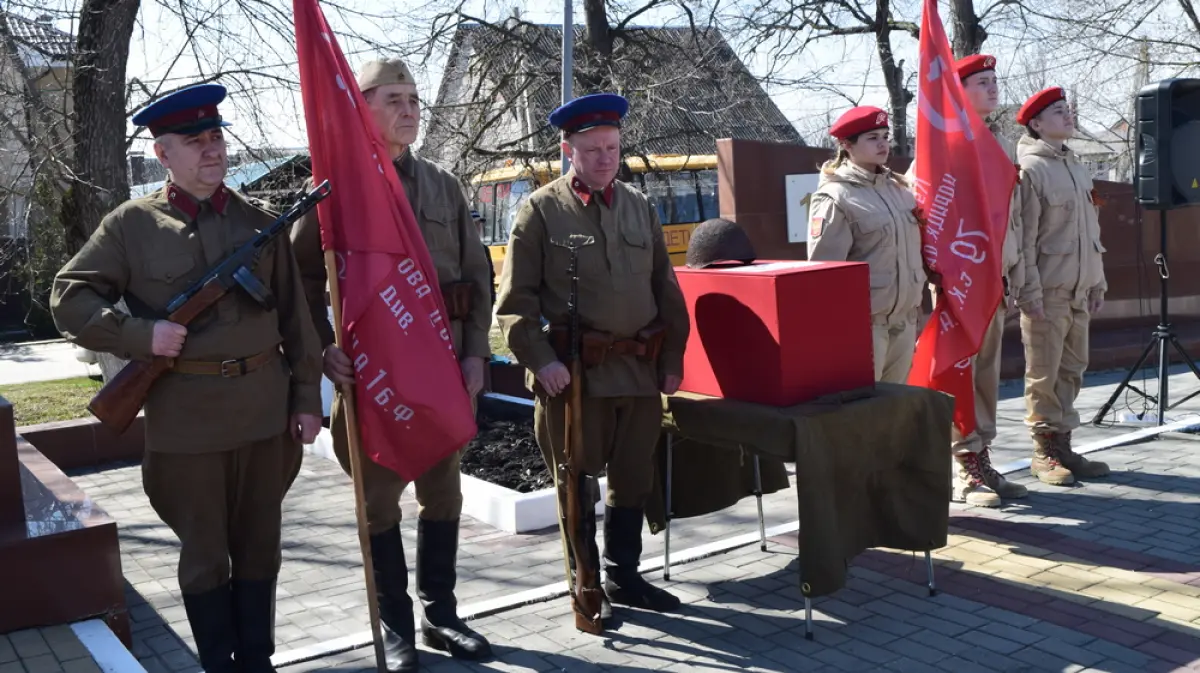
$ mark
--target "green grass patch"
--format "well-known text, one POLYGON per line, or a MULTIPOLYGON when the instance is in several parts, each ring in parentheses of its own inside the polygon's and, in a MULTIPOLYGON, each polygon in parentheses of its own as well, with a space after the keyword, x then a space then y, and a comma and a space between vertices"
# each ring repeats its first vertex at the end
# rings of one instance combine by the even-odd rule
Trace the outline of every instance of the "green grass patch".
POLYGON ((491 350, 494 355, 502 356, 512 358, 512 354, 503 337, 498 325, 494 324, 489 332, 489 342, 491 350))
POLYGON ((87 405, 95 394, 101 389, 103 382, 86 377, 0 386, 0 395, 13 406, 16 427, 88 417, 87 405))

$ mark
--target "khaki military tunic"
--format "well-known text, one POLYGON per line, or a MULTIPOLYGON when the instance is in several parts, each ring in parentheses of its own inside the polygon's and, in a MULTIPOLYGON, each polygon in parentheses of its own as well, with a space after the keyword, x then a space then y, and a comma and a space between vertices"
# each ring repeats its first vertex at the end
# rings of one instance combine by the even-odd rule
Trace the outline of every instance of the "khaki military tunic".
MULTIPOLYGON (((250 357, 282 347, 282 356, 266 366, 236 378, 168 372, 157 381, 145 403, 146 442, 151 451, 183 453, 218 452, 235 445, 268 438, 286 430, 289 413, 322 414, 320 344, 313 329, 289 241, 282 235, 264 252, 255 274, 275 295, 279 308, 269 313, 238 288, 191 324, 179 359, 213 362, 250 357)), ((105 218, 85 246, 56 276, 51 301, 55 323, 66 338, 85 348, 133 360, 150 360, 153 323, 166 317, 165 306, 224 257, 276 219, 231 189, 222 208, 203 202, 193 220, 191 199, 177 187, 169 185, 150 195, 124 203, 105 218), (123 296, 132 315, 123 315, 112 307, 123 296)))
POLYGON ((808 258, 814 261, 848 261, 868 263, 870 268, 870 288, 876 380, 897 383, 907 382, 916 341, 916 325, 921 312, 922 294, 927 279, 921 254, 921 228, 914 212, 917 203, 902 178, 885 167, 878 173, 872 173, 846 160, 833 171, 824 171, 810 206, 810 238, 808 258))
POLYGON ((595 244, 579 249, 578 309, 582 328, 608 332, 618 339, 633 339, 638 331, 657 320, 668 330, 657 363, 645 362, 632 355, 610 353, 602 363, 584 370, 584 453, 587 472, 594 475, 607 465, 608 506, 642 508, 653 485, 652 455, 661 431, 661 380, 666 375, 682 375, 683 354, 690 328, 688 313, 666 249, 656 211, 641 192, 619 181, 613 183, 611 204, 595 193, 585 201, 573 188, 574 170, 532 193, 517 213, 511 233, 496 304, 497 319, 516 360, 530 371, 527 377, 536 397, 535 420, 537 438, 548 466, 564 461, 563 440, 564 394, 551 398, 534 382, 534 374, 558 359, 543 327, 543 319, 552 324, 565 324, 568 317, 570 251, 553 244, 575 233, 594 237, 595 244))
MULTIPOLYGON (((491 324, 491 280, 487 250, 479 238, 465 198, 454 177, 434 163, 417 157, 410 150, 393 163, 404 188, 436 270, 439 285, 460 281, 472 281, 470 314, 467 320, 456 320, 451 323, 454 346, 460 360, 469 357, 490 358, 489 332, 491 324)), ((324 347, 334 343, 334 329, 330 322, 326 300, 327 274, 320 242, 320 226, 315 209, 296 223, 292 236, 312 316, 324 347)), ((459 465, 462 451, 451 455, 418 478, 415 485, 420 518, 433 521, 447 521, 459 518, 462 502, 459 465)), ((401 519, 399 499, 407 484, 394 472, 373 462, 364 454, 362 459, 369 531, 373 536, 395 526, 401 519)), ((347 475, 351 472, 345 425, 344 400, 336 387, 330 420, 335 452, 347 475)))
POLYGON ((1105 250, 1101 242, 1098 209, 1092 199, 1093 184, 1088 171, 1069 148, 1053 148, 1049 143, 1026 136, 1021 139, 1017 148, 1021 170, 1021 216, 1024 280, 1018 296, 1022 311, 1021 324, 1026 360, 1026 424, 1035 432, 1067 432, 1079 426, 1079 416, 1074 406, 1088 362, 1089 300, 1102 299, 1107 289, 1102 257, 1105 250), (1044 320, 1034 320, 1028 313, 1039 301, 1046 315, 1044 320))
MULTIPOLYGON (((321 349, 309 315, 290 242, 285 235, 266 248, 254 273, 275 296, 278 308, 267 312, 239 288, 231 292, 191 324, 179 360, 223 362, 275 351, 279 355, 259 368, 237 377, 168 371, 153 385, 145 402, 146 452, 142 465, 145 490, 155 511, 180 539, 179 584, 184 594, 201 593, 235 579, 261 580, 275 577, 279 567, 281 504, 301 465, 301 448, 290 432, 288 415, 302 413, 320 416, 321 349)), ((56 276, 50 303, 56 324, 67 339, 85 348, 135 360, 151 360, 153 322, 166 317, 165 305, 229 253, 271 223, 275 217, 223 186, 210 200, 199 202, 170 182, 164 188, 148 196, 126 202, 105 217, 87 243, 56 276), (132 316, 114 310, 113 305, 123 296, 132 316)))

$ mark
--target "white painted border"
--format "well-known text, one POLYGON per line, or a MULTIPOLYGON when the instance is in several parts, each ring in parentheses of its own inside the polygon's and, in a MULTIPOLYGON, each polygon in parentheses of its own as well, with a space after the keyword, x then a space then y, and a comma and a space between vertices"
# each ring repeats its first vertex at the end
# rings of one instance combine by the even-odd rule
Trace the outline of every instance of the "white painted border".
MULTIPOLYGON (((479 479, 467 474, 462 474, 463 514, 512 534, 532 532, 558 526, 558 510, 553 488, 543 489, 529 493, 522 493, 479 479)), ((323 427, 313 445, 305 446, 305 451, 336 463, 331 432, 323 427)), ((510 403, 532 406, 532 400, 491 393, 486 393, 486 397, 510 403)), ((602 498, 595 506, 595 513, 600 516, 604 511, 604 502, 602 498)), ((598 482, 601 495, 606 492, 607 478, 600 478, 598 482)))
POLYGON ((145 669, 103 621, 96 619, 71 624, 71 629, 103 673, 146 673, 145 669))

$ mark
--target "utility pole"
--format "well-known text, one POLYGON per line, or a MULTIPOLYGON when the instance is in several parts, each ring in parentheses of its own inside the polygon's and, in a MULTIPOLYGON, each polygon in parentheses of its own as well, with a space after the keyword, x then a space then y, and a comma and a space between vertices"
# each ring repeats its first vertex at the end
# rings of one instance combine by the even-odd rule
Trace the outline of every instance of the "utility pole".
MULTIPOLYGON (((573 99, 573 53, 574 37, 573 14, 573 0, 564 0, 564 9, 562 51, 561 103, 565 104, 573 99)), ((564 152, 561 159, 561 172, 564 176, 570 168, 569 160, 564 152)))

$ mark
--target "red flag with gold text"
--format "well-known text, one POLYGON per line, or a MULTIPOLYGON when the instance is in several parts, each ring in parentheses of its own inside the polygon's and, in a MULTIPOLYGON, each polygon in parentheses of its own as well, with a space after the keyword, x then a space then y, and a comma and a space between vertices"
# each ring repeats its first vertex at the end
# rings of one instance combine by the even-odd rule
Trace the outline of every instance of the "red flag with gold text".
POLYGON ((1002 252, 1012 191, 1016 183, 1016 170, 1001 145, 969 103, 954 67, 954 58, 937 10, 937 0, 925 0, 921 25, 914 179, 914 192, 923 217, 923 257, 928 268, 942 275, 942 291, 936 300, 933 312, 918 341, 908 384, 940 390, 956 397, 954 423, 965 436, 976 428, 971 357, 979 352, 983 336, 1003 297, 1002 252))
POLYGON ((361 92, 317 0, 293 0, 301 89, 315 183, 330 180, 331 195, 317 205, 323 249, 336 252, 338 285, 344 348, 354 364, 357 420, 363 448, 371 459, 410 482, 468 442, 477 432, 472 406, 453 347, 451 332, 434 267, 409 202, 361 92))

